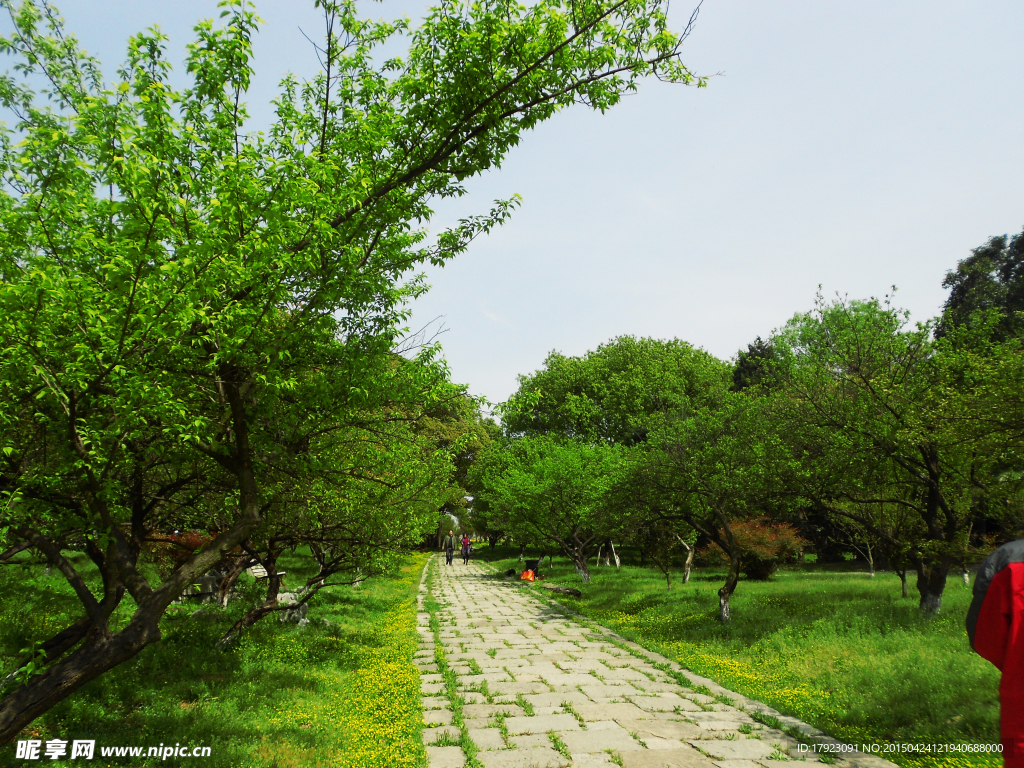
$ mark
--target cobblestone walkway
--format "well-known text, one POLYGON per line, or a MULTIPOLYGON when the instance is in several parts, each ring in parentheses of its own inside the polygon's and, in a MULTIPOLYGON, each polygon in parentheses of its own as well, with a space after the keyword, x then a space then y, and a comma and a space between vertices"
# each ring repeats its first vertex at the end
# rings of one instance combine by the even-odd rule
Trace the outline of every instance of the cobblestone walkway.
MULTIPOLYGON (((777 718, 784 729, 800 731, 808 740, 824 744, 839 744, 809 726, 723 688, 600 627, 586 626, 565 612, 538 599, 481 564, 445 566, 436 556, 430 566, 436 570, 432 598, 438 604, 436 633, 430 626, 426 577, 421 585, 418 621, 421 640, 415 663, 420 667, 427 750, 431 768, 461 768, 472 755, 482 768, 534 768, 620 766, 624 768, 783 768, 785 760, 819 761, 812 751, 792 736, 752 718, 750 712, 777 718)), ((858 755, 839 759, 838 768, 896 768, 878 757, 858 755)))

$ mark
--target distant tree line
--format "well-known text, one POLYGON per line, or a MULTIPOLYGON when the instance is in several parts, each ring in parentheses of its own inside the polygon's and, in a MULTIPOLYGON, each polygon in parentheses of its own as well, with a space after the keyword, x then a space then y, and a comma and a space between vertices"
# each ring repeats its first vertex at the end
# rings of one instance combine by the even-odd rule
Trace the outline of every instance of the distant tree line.
POLYGON ((941 317, 916 325, 888 299, 816 301, 813 311, 797 315, 767 339, 757 338, 729 364, 683 342, 619 337, 576 359, 552 352, 539 372, 521 377, 519 389, 502 410, 503 435, 478 457, 469 474, 472 503, 467 521, 482 533, 501 536, 570 558, 583 580, 589 580, 589 561, 614 541, 633 543, 669 578, 669 562, 682 562, 686 579, 696 546, 710 546, 728 569, 718 597, 721 621, 730 621, 730 598, 741 574, 765 579, 780 562, 806 549, 826 560, 852 551, 875 567, 876 560, 900 574, 906 596, 906 575, 915 575, 921 610, 937 614, 947 579, 999 543, 1024 532, 1024 233, 1013 238, 995 237, 950 271, 943 284, 951 289, 941 317))

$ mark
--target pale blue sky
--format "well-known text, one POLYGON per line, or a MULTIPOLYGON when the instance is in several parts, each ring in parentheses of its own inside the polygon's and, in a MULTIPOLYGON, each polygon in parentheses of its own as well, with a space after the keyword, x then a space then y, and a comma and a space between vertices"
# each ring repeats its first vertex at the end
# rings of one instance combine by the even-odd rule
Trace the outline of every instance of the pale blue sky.
MULTIPOLYGON (((468 253, 445 268, 428 272, 433 290, 414 307, 417 324, 443 315, 443 343, 455 380, 498 402, 515 390, 517 374, 536 370, 552 348, 575 356, 618 334, 681 338, 724 358, 812 305, 817 286, 862 298, 899 288, 896 301, 922 320, 936 314, 946 294, 940 285, 945 271, 992 235, 1020 232, 1024 224, 1024 4, 1017 0, 974 2, 899 0, 857 2, 706 0, 683 60, 701 74, 724 73, 703 90, 652 83, 604 116, 578 108, 566 111, 525 137, 499 170, 469 183, 471 195, 439 209, 437 225, 487 209, 492 199, 521 193, 524 205, 502 229, 474 243, 468 253)), ((59 5, 74 32, 109 66, 121 62, 126 36, 155 22, 171 35, 172 60, 179 63, 194 20, 217 13, 213 0, 67 0, 59 5)), ((248 99, 256 121, 265 121, 276 81, 285 70, 308 75, 317 65, 299 27, 315 38, 320 28, 311 1, 264 0, 256 7, 267 22, 257 42, 257 81, 248 99)), ((373 16, 421 15, 424 3, 384 2, 365 6, 373 16)), ((677 27, 684 25, 691 7, 675 3, 677 27)))

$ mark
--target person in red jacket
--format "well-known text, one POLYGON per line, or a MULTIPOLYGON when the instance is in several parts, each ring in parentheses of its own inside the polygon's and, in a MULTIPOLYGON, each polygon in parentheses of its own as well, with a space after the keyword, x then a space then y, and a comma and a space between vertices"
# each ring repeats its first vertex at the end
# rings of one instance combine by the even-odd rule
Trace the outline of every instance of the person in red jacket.
POLYGON ((999 668, 1002 674, 999 688, 1001 709, 1000 728, 1005 768, 1024 768, 1024 539, 1005 544, 990 555, 983 563, 978 572, 973 591, 973 600, 967 615, 967 630, 971 645, 976 652, 999 668))

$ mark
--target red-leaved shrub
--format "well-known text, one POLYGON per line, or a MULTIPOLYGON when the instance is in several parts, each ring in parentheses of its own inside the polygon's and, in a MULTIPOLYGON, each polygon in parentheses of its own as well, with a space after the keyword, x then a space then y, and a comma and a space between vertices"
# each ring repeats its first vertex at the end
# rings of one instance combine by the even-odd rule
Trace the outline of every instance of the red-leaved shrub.
MULTIPOLYGON (((730 527, 740 549, 740 570, 753 580, 765 580, 778 569, 780 563, 792 560, 807 543, 798 533, 794 526, 786 523, 773 523, 764 519, 732 522, 730 527)), ((729 562, 726 553, 713 543, 702 552, 704 561, 710 564, 723 564, 729 562)))

